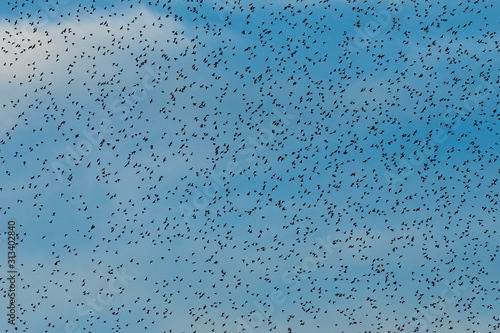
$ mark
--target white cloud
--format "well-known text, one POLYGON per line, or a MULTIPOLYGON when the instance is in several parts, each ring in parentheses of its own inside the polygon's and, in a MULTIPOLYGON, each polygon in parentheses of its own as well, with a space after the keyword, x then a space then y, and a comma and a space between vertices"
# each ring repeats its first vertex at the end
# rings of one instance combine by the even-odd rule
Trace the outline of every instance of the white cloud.
POLYGON ((93 91, 95 96, 101 91, 103 86, 120 81, 121 88, 128 84, 129 89, 137 80, 131 71, 136 71, 137 64, 147 59, 150 64, 154 58, 161 59, 161 53, 182 52, 190 42, 182 33, 184 29, 181 23, 168 18, 158 16, 144 7, 140 9, 135 8, 114 16, 97 14, 87 15, 78 21, 65 19, 58 23, 50 22, 40 25, 37 31, 33 33, 7 22, 0 22, 2 59, 3 63, 0 69, 0 74, 4 79, 0 84, 0 97, 6 106, 2 109, 0 131, 7 131, 15 124, 18 116, 34 102, 39 102, 32 95, 40 96, 42 91, 47 91, 46 101, 59 94, 68 96, 68 86, 73 86, 70 99, 57 99, 58 103, 78 101, 77 97, 88 99, 88 90, 93 91))

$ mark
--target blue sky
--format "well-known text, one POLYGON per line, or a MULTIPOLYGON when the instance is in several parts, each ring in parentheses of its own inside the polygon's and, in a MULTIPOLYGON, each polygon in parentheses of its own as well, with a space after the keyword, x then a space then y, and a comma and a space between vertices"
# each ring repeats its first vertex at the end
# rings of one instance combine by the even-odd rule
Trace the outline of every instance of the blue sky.
MULTIPOLYGON (((1 3, 2 30, 0 173, 2 231, 6 233, 8 219, 17 220, 18 243, 17 328, 24 332, 255 332, 413 332, 417 329, 440 332, 489 332, 498 327, 498 196, 498 110, 499 69, 497 63, 499 6, 493 1, 451 3, 398 1, 321 1, 229 3, 211 1, 163 3, 98 1, 77 5, 66 1, 43 3, 1 3)), ((0 287, 6 295, 6 258, 4 254, 0 287)), ((0 305, 5 310, 9 298, 2 297, 0 305)), ((15 331, 4 319, 1 327, 15 331)))

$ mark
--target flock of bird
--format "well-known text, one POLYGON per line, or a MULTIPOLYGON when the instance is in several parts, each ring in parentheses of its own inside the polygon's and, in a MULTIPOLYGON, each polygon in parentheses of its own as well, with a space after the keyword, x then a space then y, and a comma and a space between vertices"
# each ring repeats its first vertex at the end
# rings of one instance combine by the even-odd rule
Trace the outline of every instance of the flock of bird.
MULTIPOLYGON (((2 118, 0 144, 0 212, 4 221, 15 219, 18 235, 17 327, 2 323, 7 332, 489 332, 500 330, 499 237, 497 221, 499 160, 498 112, 500 81, 498 23, 499 4, 489 0, 309 1, 92 1, 87 5, 65 1, 17 1, 2 3, 5 18, 1 28, 2 118)), ((0 289, 6 293, 5 272, 0 289)))

